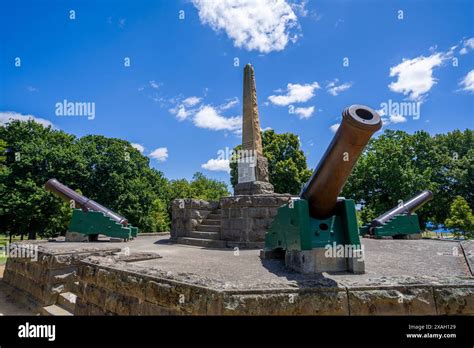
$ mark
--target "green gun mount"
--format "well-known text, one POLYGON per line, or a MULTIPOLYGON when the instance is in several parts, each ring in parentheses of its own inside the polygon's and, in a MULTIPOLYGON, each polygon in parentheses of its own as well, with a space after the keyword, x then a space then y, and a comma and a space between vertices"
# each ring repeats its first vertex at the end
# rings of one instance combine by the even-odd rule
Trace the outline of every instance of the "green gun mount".
POLYGON ((138 236, 138 228, 129 224, 127 219, 94 201, 83 196, 61 183, 55 179, 49 179, 45 185, 45 189, 53 193, 64 200, 71 203, 74 208, 81 208, 79 209, 74 209, 71 218, 66 239, 77 234, 82 235, 83 238, 74 238, 74 240, 81 240, 86 239, 90 241, 94 241, 98 239, 99 234, 105 235, 114 238, 120 238, 126 241, 138 236))
POLYGON ((361 227, 359 235, 376 238, 391 237, 395 239, 410 238, 414 238, 419 236, 421 232, 418 216, 414 212, 422 207, 424 204, 433 199, 433 194, 430 190, 425 190, 420 193, 406 202, 402 202, 398 206, 379 216, 370 222, 368 225, 361 227))
POLYGON ((373 134, 381 128, 382 122, 378 113, 368 107, 361 105, 353 105, 343 110, 342 121, 332 141, 312 175, 301 191, 300 196, 278 209, 277 214, 265 236, 265 247, 261 254, 261 258, 284 258, 286 266, 301 273, 314 273, 338 271, 358 273, 363 273, 365 269, 363 257, 363 249, 360 242, 355 204, 353 200, 338 197, 357 160, 373 134))

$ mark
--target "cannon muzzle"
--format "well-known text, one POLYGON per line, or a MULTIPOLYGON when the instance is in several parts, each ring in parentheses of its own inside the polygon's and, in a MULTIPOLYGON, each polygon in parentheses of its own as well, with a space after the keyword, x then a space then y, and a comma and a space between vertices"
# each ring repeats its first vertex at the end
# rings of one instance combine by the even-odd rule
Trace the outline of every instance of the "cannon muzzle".
POLYGON ((375 228, 383 225, 398 215, 409 215, 420 208, 429 201, 433 199, 433 193, 429 190, 425 190, 420 193, 406 202, 395 207, 374 219, 370 224, 369 231, 370 232, 375 228))
POLYGON ((105 207, 94 201, 83 196, 66 186, 61 183, 55 179, 49 179, 45 185, 45 189, 53 193, 67 202, 71 201, 71 200, 75 202, 75 206, 85 211, 90 210, 100 212, 106 215, 113 220, 125 226, 129 225, 127 219, 105 207))
POLYGON ((344 110, 342 114, 342 121, 334 137, 308 182, 305 185, 300 194, 300 197, 307 200, 309 205, 310 215, 315 218, 325 218, 329 216, 333 210, 336 204, 338 196, 357 161, 360 155, 374 133, 381 128, 382 122, 379 114, 371 108, 361 105, 352 105, 344 110))

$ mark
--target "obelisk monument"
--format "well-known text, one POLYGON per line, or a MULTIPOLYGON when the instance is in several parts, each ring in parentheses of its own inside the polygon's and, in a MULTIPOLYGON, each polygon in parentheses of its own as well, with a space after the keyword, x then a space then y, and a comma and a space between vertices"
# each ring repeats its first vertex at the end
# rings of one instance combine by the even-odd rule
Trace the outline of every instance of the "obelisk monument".
POLYGON ((234 188, 234 195, 241 195, 270 194, 274 192, 273 185, 269 184, 268 161, 263 155, 263 151, 257 99, 254 70, 251 64, 247 64, 244 69, 243 90, 242 145, 242 149, 238 155, 238 183, 234 188))

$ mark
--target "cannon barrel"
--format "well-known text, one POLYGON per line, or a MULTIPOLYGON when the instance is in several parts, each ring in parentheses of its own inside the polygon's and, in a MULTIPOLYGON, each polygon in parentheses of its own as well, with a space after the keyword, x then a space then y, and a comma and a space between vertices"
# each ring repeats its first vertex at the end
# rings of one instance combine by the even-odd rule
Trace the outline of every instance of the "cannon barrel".
POLYGON ((370 224, 370 230, 383 225, 397 215, 407 214, 411 214, 415 211, 420 208, 426 203, 433 199, 433 193, 429 190, 425 190, 420 193, 406 202, 396 207, 395 207, 374 219, 370 224))
POLYGON ((94 201, 83 196, 66 186, 61 183, 55 179, 49 179, 45 185, 45 189, 53 193, 64 200, 70 202, 72 199, 75 203, 75 205, 85 211, 90 210, 100 212, 106 215, 115 221, 125 226, 129 225, 127 219, 94 201))
POLYGON ((342 121, 336 133, 318 165, 310 178, 301 191, 300 197, 308 201, 310 215, 315 218, 325 218, 329 216, 333 210, 336 204, 338 196, 357 161, 360 155, 374 133, 381 128, 382 122, 379 114, 371 108, 361 105, 352 105, 344 110, 342 114, 342 121))

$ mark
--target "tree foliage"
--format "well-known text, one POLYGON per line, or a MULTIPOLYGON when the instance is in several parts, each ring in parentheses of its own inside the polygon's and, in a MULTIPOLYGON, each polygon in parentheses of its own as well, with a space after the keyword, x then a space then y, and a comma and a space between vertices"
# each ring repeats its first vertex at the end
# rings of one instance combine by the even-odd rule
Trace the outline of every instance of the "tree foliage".
POLYGON ((361 219, 366 223, 378 215, 397 205, 400 200, 406 200, 425 189, 431 189, 434 194, 434 200, 418 211, 422 224, 429 220, 438 224, 443 224, 447 217, 448 208, 456 195, 466 196, 469 206, 474 207, 473 187, 474 177, 474 142, 472 129, 462 132, 457 130, 446 134, 431 136, 426 132, 420 131, 410 135, 402 131, 387 130, 377 138, 372 139, 355 167, 353 172, 344 188, 342 195, 348 198, 352 198, 362 205, 361 219))
POLYGON ((3 154, 2 146, 6 147, 5 169, 0 171, 0 232, 21 235, 27 234, 29 238, 54 236, 65 232, 70 218, 71 210, 63 201, 44 189, 45 182, 53 177, 75 190, 124 216, 142 231, 161 231, 169 229, 171 200, 182 195, 193 198, 210 198, 215 199, 228 194, 225 183, 209 179, 200 173, 195 175, 194 180, 190 183, 184 180, 186 188, 181 190, 181 186, 167 180, 161 172, 150 167, 148 158, 144 156, 127 141, 95 135, 86 136, 79 139, 62 131, 43 126, 33 121, 24 122, 14 121, 0 128, 0 154, 3 154))
POLYGON ((462 196, 457 196, 452 203, 450 207, 450 213, 448 218, 446 219, 445 224, 446 227, 452 229, 455 235, 458 236, 462 235, 467 238, 474 238, 474 215, 466 200, 462 196))

